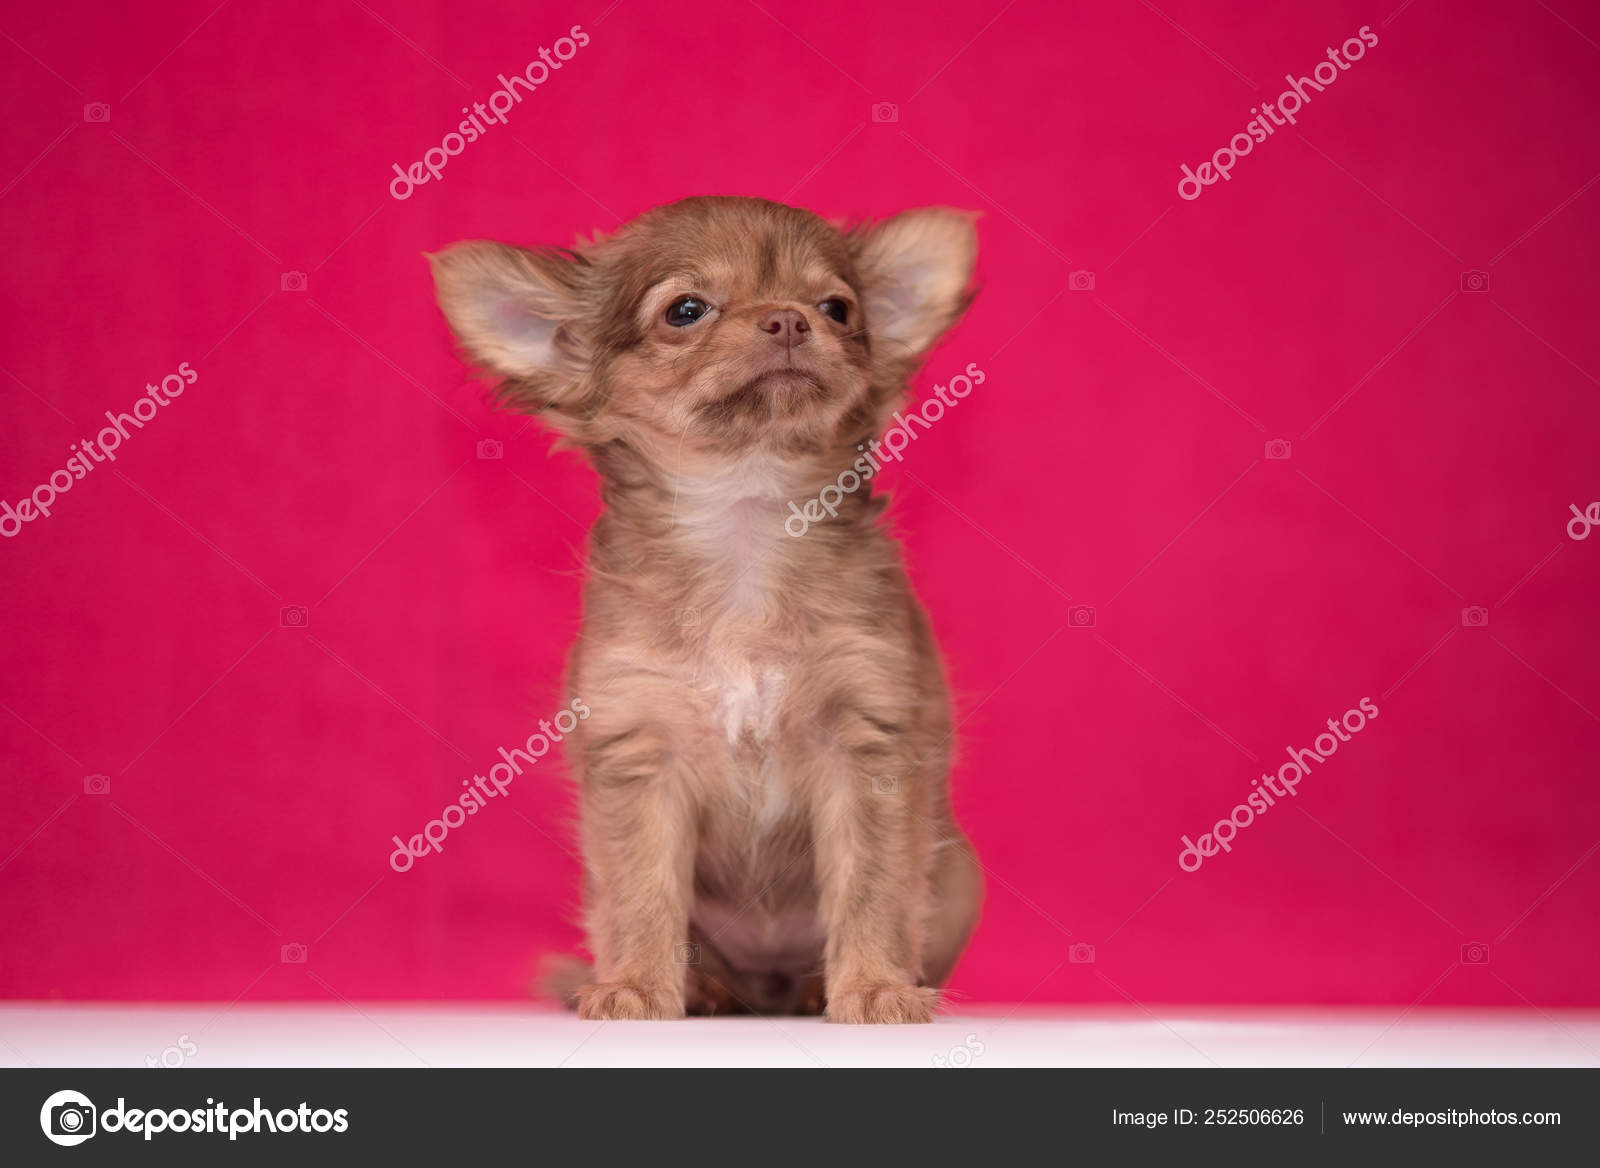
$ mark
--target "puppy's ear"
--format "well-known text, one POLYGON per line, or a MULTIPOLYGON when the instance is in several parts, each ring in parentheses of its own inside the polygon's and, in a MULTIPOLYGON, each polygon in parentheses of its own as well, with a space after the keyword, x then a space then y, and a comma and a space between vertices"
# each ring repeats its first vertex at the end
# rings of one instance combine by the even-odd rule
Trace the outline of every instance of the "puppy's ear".
POLYGON ((868 326, 873 336, 890 342, 889 357, 919 358, 958 320, 972 298, 968 290, 976 257, 975 214, 947 208, 925 208, 908 211, 881 222, 856 228, 850 233, 861 278, 868 326))
POLYGON ((508 404, 532 412, 554 411, 558 414, 573 410, 589 363, 578 327, 582 306, 580 280, 584 262, 578 255, 551 249, 534 251, 486 241, 456 243, 427 257, 432 267, 439 306, 469 359, 484 370, 506 379, 500 395, 508 404))

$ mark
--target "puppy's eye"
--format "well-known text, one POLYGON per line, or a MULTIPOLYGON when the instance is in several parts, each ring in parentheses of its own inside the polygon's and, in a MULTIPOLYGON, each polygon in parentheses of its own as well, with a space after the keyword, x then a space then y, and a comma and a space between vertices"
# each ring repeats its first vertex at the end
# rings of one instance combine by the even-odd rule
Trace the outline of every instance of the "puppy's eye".
POLYGON ((666 309, 664 320, 673 327, 686 327, 696 322, 710 311, 709 305, 702 300, 688 295, 677 299, 666 309))
POLYGON ((818 310, 839 324, 847 323, 848 315, 848 306, 845 301, 838 299, 829 299, 822 302, 818 305, 818 310))

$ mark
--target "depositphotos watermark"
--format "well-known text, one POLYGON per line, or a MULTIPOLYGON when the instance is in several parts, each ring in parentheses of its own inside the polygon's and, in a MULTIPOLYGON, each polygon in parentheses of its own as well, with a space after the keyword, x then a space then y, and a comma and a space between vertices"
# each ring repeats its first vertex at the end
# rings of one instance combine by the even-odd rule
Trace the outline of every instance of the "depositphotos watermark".
POLYGON ((126 413, 105 412, 109 424, 92 439, 83 438, 69 447, 69 456, 62 468, 53 472, 13 507, 11 502, 0 499, 0 535, 10 539, 19 534, 24 523, 51 516, 55 500, 85 478, 99 463, 116 461, 116 452, 130 436, 130 429, 139 430, 156 417, 160 408, 168 405, 199 379, 189 362, 183 362, 158 385, 147 384, 145 396, 138 398, 126 413))
POLYGON ((1600 502, 1593 502, 1584 510, 1580 510, 1576 503, 1568 505, 1573 517, 1567 521, 1566 532, 1573 541, 1582 541, 1588 538, 1593 527, 1600 526, 1600 502))
POLYGON ((204 1107, 161 1109, 128 1108, 124 1097, 118 1096, 115 1107, 100 1110, 84 1093, 64 1089, 48 1096, 40 1111, 40 1124, 46 1138, 60 1146, 75 1146, 99 1135, 118 1133, 140 1134, 146 1142, 161 1133, 227 1134, 231 1142, 243 1134, 342 1133, 349 1131, 348 1109, 315 1108, 303 1101, 297 1107, 274 1110, 264 1106, 259 1096, 254 1098, 250 1107, 229 1108, 228 1104, 208 1097, 204 1107))
POLYGON ((588 718, 591 711, 581 700, 575 698, 551 720, 540 720, 538 731, 528 737, 523 747, 499 748, 501 760, 489 768, 488 776, 476 775, 471 779, 463 779, 461 785, 470 788, 442 811, 440 816, 428 822, 422 832, 405 842, 397 834, 391 838, 396 846, 389 858, 389 864, 396 872, 405 873, 428 851, 441 852, 444 840, 452 829, 460 827, 470 815, 476 815, 491 798, 505 795, 515 777, 522 775, 522 765, 532 766, 581 721, 588 718))
POLYGON ((932 1060, 935 1067, 944 1068, 963 1068, 971 1066, 976 1058, 981 1057, 987 1050, 986 1044, 974 1033, 969 1033, 961 1045, 953 1046, 946 1055, 933 1055, 932 1060))
POLYGON ((575 24, 568 34, 556 40, 552 49, 540 47, 537 59, 529 63, 523 71, 508 78, 503 72, 496 77, 502 87, 489 96, 487 102, 476 102, 460 111, 468 116, 436 146, 425 151, 421 160, 403 169, 399 163, 392 164, 395 175, 388 186, 392 197, 402 201, 411 197, 415 187, 431 180, 441 180, 449 158, 461 154, 466 146, 486 134, 490 125, 506 125, 508 113, 524 100, 523 89, 529 97, 556 71, 575 56, 579 48, 590 44, 591 37, 575 24))
POLYGON ((1273 134, 1276 127, 1297 124, 1296 116, 1312 99, 1312 94, 1322 92, 1379 42, 1370 26, 1364 25, 1338 49, 1327 48, 1327 60, 1318 63, 1307 76, 1284 75, 1289 87, 1279 95, 1276 103, 1266 102, 1251 109, 1252 120, 1209 160, 1192 169, 1186 164, 1181 165, 1183 176, 1178 185, 1178 194, 1188 202, 1198 199, 1206 186, 1231 179, 1231 171, 1236 162, 1273 134))
POLYGON ((964 373, 951 378, 948 385, 935 385, 934 395, 907 416, 898 411, 892 416, 895 423, 881 438, 857 445, 856 449, 863 452, 855 462, 802 507, 790 499, 791 515, 784 520, 785 531, 795 539, 805 535, 811 524, 836 516, 841 502, 875 477, 886 462, 899 462, 904 452, 919 435, 917 424, 926 430, 969 395, 975 386, 985 384, 986 374, 974 363, 969 363, 964 373))
POLYGON ((158 1055, 146 1055, 145 1064, 147 1068, 156 1068, 175 1069, 180 1068, 197 1055, 198 1051, 197 1045, 186 1033, 180 1035, 177 1044, 168 1046, 158 1055))
POLYGON ((1282 765, 1275 774, 1264 773, 1259 780, 1251 780, 1252 790, 1244 802, 1236 806, 1229 815, 1219 820, 1210 832, 1193 841, 1186 835, 1180 837, 1184 845, 1178 856, 1178 864, 1184 872, 1197 872, 1206 858, 1215 855, 1218 851, 1231 852, 1232 842, 1239 831, 1250 826, 1257 816, 1265 814, 1279 798, 1296 796, 1296 787, 1309 773, 1315 763, 1324 762, 1336 752, 1341 742, 1348 742, 1380 713, 1370 698, 1362 697, 1357 708, 1349 709, 1339 721, 1327 719, 1328 731, 1317 735, 1311 747, 1297 750, 1291 747, 1285 748, 1290 760, 1282 765), (1193 865, 1186 863, 1189 858, 1195 859, 1193 865))

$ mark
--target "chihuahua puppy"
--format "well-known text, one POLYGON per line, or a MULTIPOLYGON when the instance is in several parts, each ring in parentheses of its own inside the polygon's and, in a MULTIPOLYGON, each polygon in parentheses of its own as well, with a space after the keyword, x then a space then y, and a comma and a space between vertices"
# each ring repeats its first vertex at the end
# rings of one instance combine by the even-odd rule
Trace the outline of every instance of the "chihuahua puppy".
POLYGON ((430 257, 441 308, 469 360, 500 379, 503 403, 537 415, 588 456, 600 476, 605 509, 590 536, 582 634, 570 661, 569 684, 593 712, 567 739, 569 761, 579 782, 586 928, 595 966, 574 996, 583 1019, 672 1019, 688 1013, 818 1013, 842 1023, 925 1023, 975 923, 983 890, 977 859, 951 812, 947 788, 951 726, 939 655, 894 543, 878 520, 885 503, 864 487, 797 539, 784 521, 858 459, 862 445, 882 432, 922 357, 965 310, 977 245, 972 215, 938 208, 844 230, 807 211, 754 198, 702 197, 651 210, 608 237, 566 251, 464 241, 430 257))

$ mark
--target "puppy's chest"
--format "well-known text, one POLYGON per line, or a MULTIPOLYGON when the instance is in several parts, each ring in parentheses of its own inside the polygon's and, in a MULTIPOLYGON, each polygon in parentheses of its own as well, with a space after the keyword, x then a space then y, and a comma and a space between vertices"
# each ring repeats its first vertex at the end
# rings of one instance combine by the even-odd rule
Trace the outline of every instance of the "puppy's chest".
POLYGON ((761 581, 741 589, 736 582, 713 578, 712 587, 718 596, 703 600, 687 636, 689 683, 699 694, 714 723, 716 733, 731 746, 771 746, 780 732, 782 717, 804 658, 804 634, 791 613, 782 612, 776 593, 761 581))
POLYGON ((790 681, 790 669, 780 660, 749 655, 716 653, 703 658, 696 672, 697 687, 708 701, 717 730, 730 746, 749 745, 768 746, 776 736, 790 681))
POLYGON ((687 515, 681 531, 695 567, 691 603, 683 612, 692 686, 704 697, 720 735, 732 745, 769 743, 773 739, 803 649, 803 622, 798 619, 796 584, 786 557, 781 522, 770 504, 748 501, 687 515))
POLYGON ((791 721, 785 714, 794 683, 792 665, 782 659, 760 655, 736 656, 716 654, 697 683, 712 724, 705 729, 726 747, 726 794, 733 798, 722 806, 732 817, 724 827, 738 834, 754 831, 756 840, 764 837, 791 812, 794 790, 783 760, 791 753, 781 747, 791 721))

